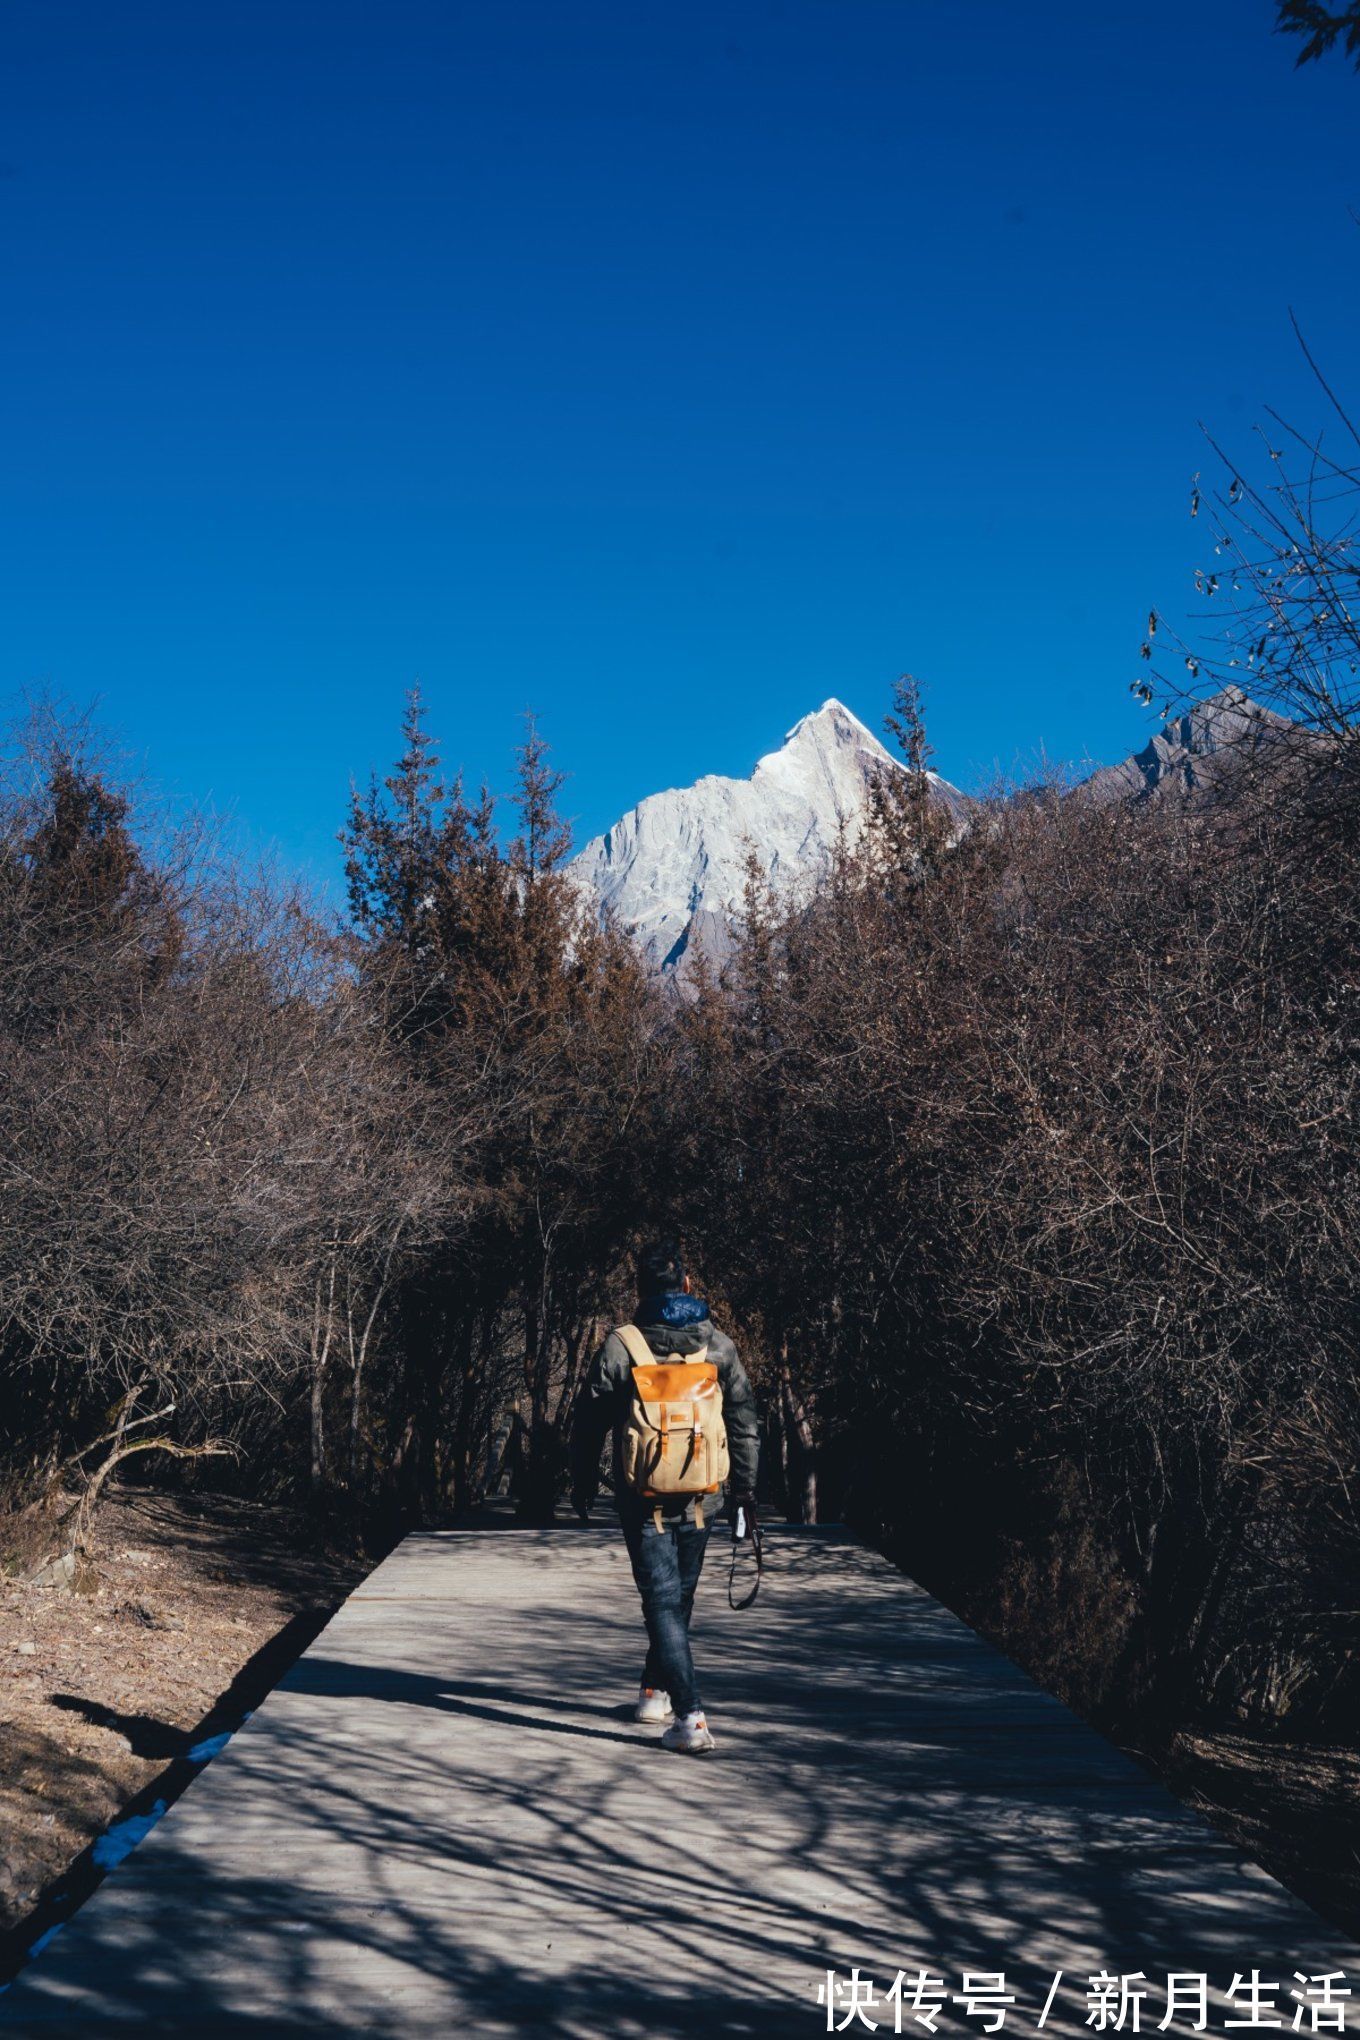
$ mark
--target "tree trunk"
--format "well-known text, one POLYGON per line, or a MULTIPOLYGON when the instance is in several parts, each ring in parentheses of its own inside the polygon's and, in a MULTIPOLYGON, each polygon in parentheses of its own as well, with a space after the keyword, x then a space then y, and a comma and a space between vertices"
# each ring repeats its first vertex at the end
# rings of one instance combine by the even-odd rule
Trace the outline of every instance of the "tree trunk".
POLYGON ((315 1291, 312 1336, 312 1373, 310 1403, 310 1487, 314 1499, 319 1493, 325 1481, 324 1397, 326 1372, 334 1328, 334 1301, 337 1270, 336 1255, 333 1249, 327 1278, 323 1321, 322 1278, 318 1275, 315 1291))
POLYGON ((787 1428, 797 1443, 797 1452, 792 1455, 798 1476, 796 1495, 790 1498, 796 1503, 797 1521, 814 1525, 818 1519, 818 1491, 814 1434, 804 1405, 794 1389, 786 1356, 780 1366, 780 1396, 783 1421, 781 1429, 787 1428))

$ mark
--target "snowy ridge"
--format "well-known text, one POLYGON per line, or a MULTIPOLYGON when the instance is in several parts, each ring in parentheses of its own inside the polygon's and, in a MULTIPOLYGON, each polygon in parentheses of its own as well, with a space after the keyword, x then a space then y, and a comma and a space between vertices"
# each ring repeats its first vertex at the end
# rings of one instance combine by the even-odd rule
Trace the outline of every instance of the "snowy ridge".
MULTIPOLYGON (((833 697, 793 726, 780 748, 759 759, 749 779, 707 775, 691 786, 650 795, 579 853, 568 868, 575 881, 639 943, 655 969, 675 975, 700 951, 719 962, 730 948, 732 923, 742 899, 747 852, 752 847, 775 889, 783 895, 813 887, 826 870, 841 830, 852 845, 864 827, 871 785, 878 773, 905 769, 851 711, 833 697)), ((1256 703, 1233 685, 1175 715, 1139 752, 1113 766, 1098 768, 1073 790, 1094 801, 1204 800, 1230 788, 1243 770, 1288 742, 1309 741, 1297 726, 1256 703)), ((932 792, 962 830, 972 803, 935 773, 927 773, 932 792)))

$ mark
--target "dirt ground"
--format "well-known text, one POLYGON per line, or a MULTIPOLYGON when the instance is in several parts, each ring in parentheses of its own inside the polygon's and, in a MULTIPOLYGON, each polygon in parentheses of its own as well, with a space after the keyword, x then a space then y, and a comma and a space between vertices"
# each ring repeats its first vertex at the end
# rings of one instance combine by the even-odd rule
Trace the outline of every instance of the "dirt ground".
POLYGON ((100 1511, 92 1568, 71 1587, 39 1587, 0 1575, 0 1957, 25 1940, 22 1924, 50 1885, 136 1796, 187 1752, 201 1731, 231 1724, 268 1690, 372 1562, 321 1550, 305 1524, 292 1513, 220 1496, 169 1496, 132 1490, 112 1497, 100 1511))

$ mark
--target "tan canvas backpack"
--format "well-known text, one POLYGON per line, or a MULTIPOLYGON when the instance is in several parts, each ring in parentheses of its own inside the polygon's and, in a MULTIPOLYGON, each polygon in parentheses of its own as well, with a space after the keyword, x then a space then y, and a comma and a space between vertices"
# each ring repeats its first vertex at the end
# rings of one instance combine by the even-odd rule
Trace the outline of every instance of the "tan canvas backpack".
POLYGON ((624 1325, 616 1328, 632 1362, 633 1397, 622 1429, 622 1477, 635 1494, 654 1502, 657 1522, 661 1528, 661 1498, 694 1497, 695 1522, 702 1525, 702 1496, 718 1491, 729 1475, 729 1458, 717 1365, 708 1359, 707 1345, 691 1356, 658 1358, 636 1326, 624 1325))

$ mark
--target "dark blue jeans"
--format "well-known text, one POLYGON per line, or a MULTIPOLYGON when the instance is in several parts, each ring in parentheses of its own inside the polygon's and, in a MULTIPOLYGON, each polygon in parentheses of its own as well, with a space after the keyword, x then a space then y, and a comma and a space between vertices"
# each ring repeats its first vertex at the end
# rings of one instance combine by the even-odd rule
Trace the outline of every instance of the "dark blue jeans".
POLYGON ((642 1684, 667 1692, 677 1716, 700 1710, 701 1703, 696 1682, 688 1632, 693 1605, 710 1532, 707 1524, 700 1528, 689 1513, 682 1517, 663 1518, 664 1528, 658 1531, 653 1514, 639 1515, 634 1510, 620 1509, 622 1525, 647 1628, 648 1648, 642 1684))

